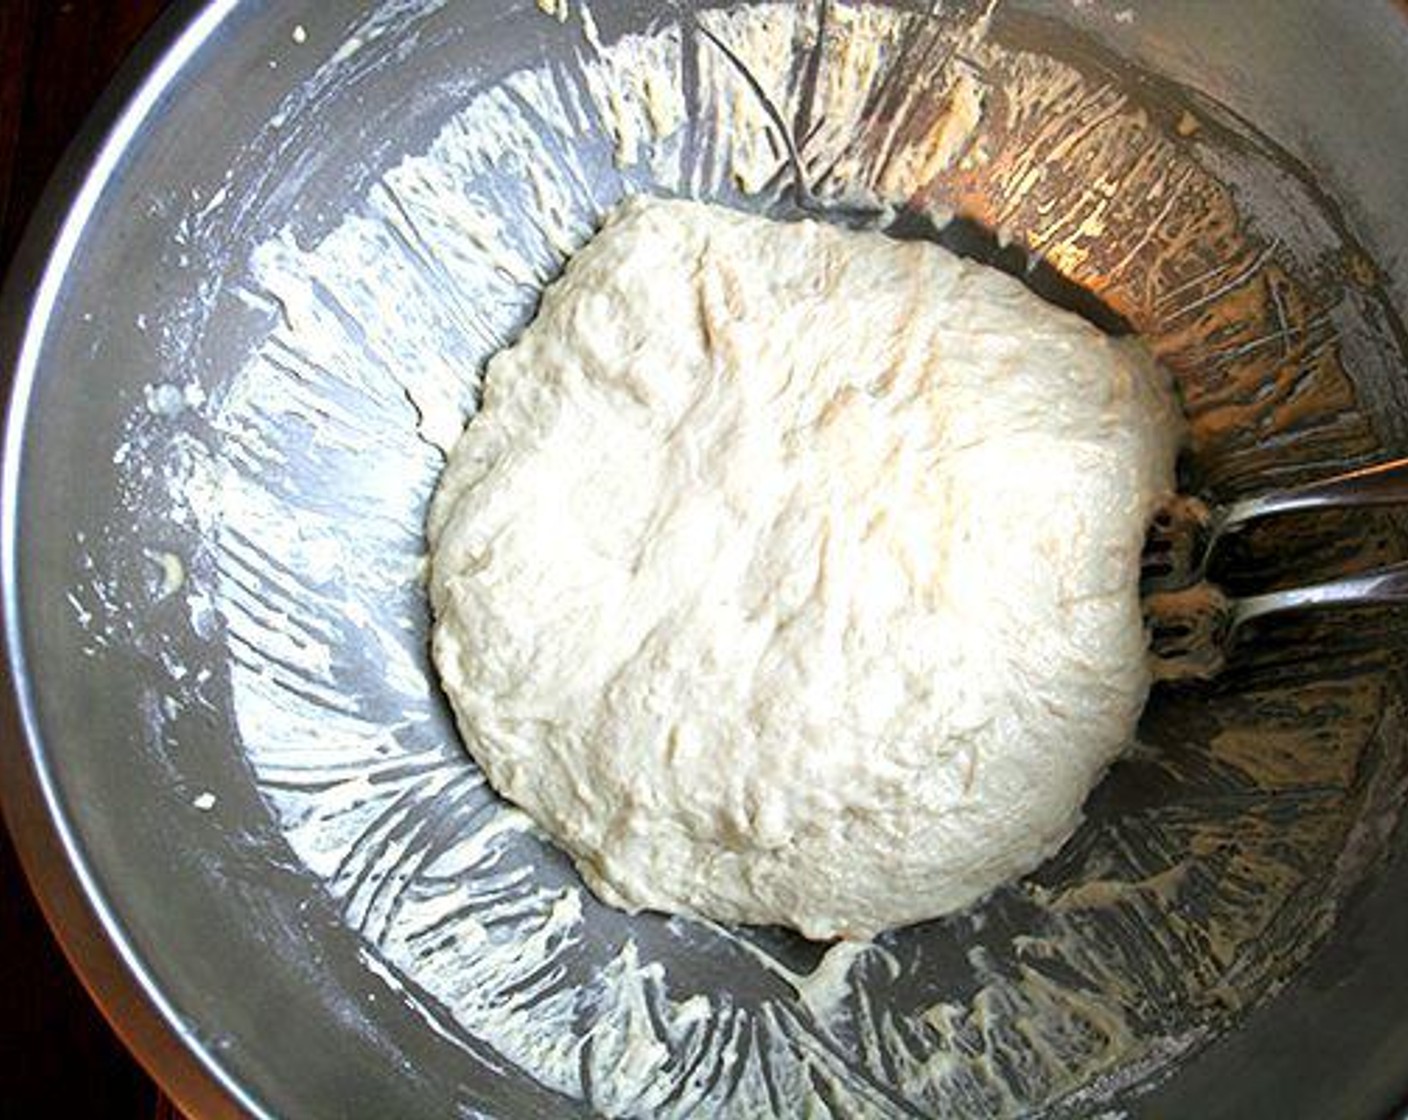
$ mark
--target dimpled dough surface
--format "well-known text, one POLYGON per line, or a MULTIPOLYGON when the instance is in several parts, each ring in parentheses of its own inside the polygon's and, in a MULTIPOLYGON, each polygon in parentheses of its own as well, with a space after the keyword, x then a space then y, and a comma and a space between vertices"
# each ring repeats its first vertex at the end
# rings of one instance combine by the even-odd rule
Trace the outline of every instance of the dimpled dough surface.
POLYGON ((1154 501, 1171 488, 1178 423, 1165 383, 1140 347, 1112 340, 1003 275, 932 246, 808 222, 791 225, 683 200, 625 202, 550 288, 521 340, 489 362, 481 407, 453 451, 429 514, 434 657, 469 749, 495 787, 568 849, 594 891, 615 905, 795 927, 810 937, 859 936, 959 909, 1053 853, 1078 825, 1083 799, 1130 738, 1149 686, 1137 585, 1141 543, 1154 501))

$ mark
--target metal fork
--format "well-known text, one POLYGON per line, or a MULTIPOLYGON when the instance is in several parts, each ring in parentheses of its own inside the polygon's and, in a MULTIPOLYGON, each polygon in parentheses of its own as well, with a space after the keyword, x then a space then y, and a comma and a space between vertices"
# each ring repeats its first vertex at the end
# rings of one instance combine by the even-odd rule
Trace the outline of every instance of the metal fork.
POLYGON ((1239 630, 1249 622, 1271 616, 1316 609, 1387 604, 1408 604, 1408 560, 1365 572, 1302 587, 1231 598, 1214 585, 1205 581, 1180 589, 1150 593, 1144 600, 1144 611, 1149 628, 1153 670, 1157 679, 1168 680, 1212 677, 1224 667, 1239 630))
POLYGON ((1218 507, 1208 507, 1196 499, 1177 497, 1155 516, 1144 550, 1141 581, 1155 677, 1163 680, 1211 677, 1221 670, 1241 628, 1256 619, 1306 610, 1382 604, 1408 604, 1408 561, 1305 586, 1233 598, 1205 579, 1210 561, 1220 543, 1245 526, 1265 518, 1318 509, 1334 509, 1408 504, 1408 459, 1399 459, 1297 487, 1279 490, 1218 507))
POLYGON ((1297 487, 1281 489, 1220 506, 1209 507, 1195 498, 1179 497, 1166 504, 1153 520, 1143 552, 1141 585, 1147 594, 1186 588, 1202 580, 1219 545, 1231 535, 1257 521, 1276 516, 1319 509, 1365 507, 1408 504, 1408 457, 1345 473, 1297 487))

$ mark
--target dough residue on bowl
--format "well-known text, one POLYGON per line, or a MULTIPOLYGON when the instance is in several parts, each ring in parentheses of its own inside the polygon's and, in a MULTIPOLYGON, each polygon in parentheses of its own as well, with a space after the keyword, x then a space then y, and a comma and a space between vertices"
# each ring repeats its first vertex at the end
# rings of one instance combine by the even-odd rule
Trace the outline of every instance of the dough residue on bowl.
POLYGON ((628 200, 550 288, 524 337, 489 364, 482 407, 453 452, 430 513, 435 659, 469 747, 494 785, 570 851, 595 891, 616 905, 795 927, 812 938, 859 937, 961 908, 1051 855, 1075 829, 1086 794, 1129 740, 1149 686, 1138 594, 1139 554, 1151 506, 1170 489, 1180 422, 1165 381, 1145 352, 1039 300, 1015 280, 934 246, 808 222, 782 223, 690 201, 628 200))

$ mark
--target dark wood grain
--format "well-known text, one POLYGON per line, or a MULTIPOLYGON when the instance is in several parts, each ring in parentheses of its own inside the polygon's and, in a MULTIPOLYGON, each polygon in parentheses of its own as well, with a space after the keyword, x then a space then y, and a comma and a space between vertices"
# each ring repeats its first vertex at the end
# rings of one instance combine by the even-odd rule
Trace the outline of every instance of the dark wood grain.
MULTIPOLYGON (((118 1041, 87 996, 53 939, 19 869, 8 836, 0 829, 0 1116, 21 1120, 76 1117, 85 1120, 145 1120, 157 1113, 167 1120, 179 1120, 118 1041)), ((56 163, 123 58, 169 0, 0 0, 0 273, 8 266, 27 219, 56 163)))

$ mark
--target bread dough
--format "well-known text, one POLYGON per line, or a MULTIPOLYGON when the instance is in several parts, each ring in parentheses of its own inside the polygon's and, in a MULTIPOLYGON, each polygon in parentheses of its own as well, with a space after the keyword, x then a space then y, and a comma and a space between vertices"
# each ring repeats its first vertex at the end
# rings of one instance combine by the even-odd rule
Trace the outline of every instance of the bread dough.
POLYGON ((1170 488, 1179 426, 1166 384, 1141 347, 1113 341, 999 273, 935 247, 811 222, 786 224, 686 201, 630 200, 570 263, 519 342, 490 361, 481 407, 451 455, 429 516, 434 657, 469 748, 493 784, 567 848, 594 891, 614 905, 792 926, 811 937, 858 936, 958 909, 1050 856, 1077 826, 1083 799, 1130 737, 1149 685, 1137 584, 1141 543, 1152 504, 1170 488))

